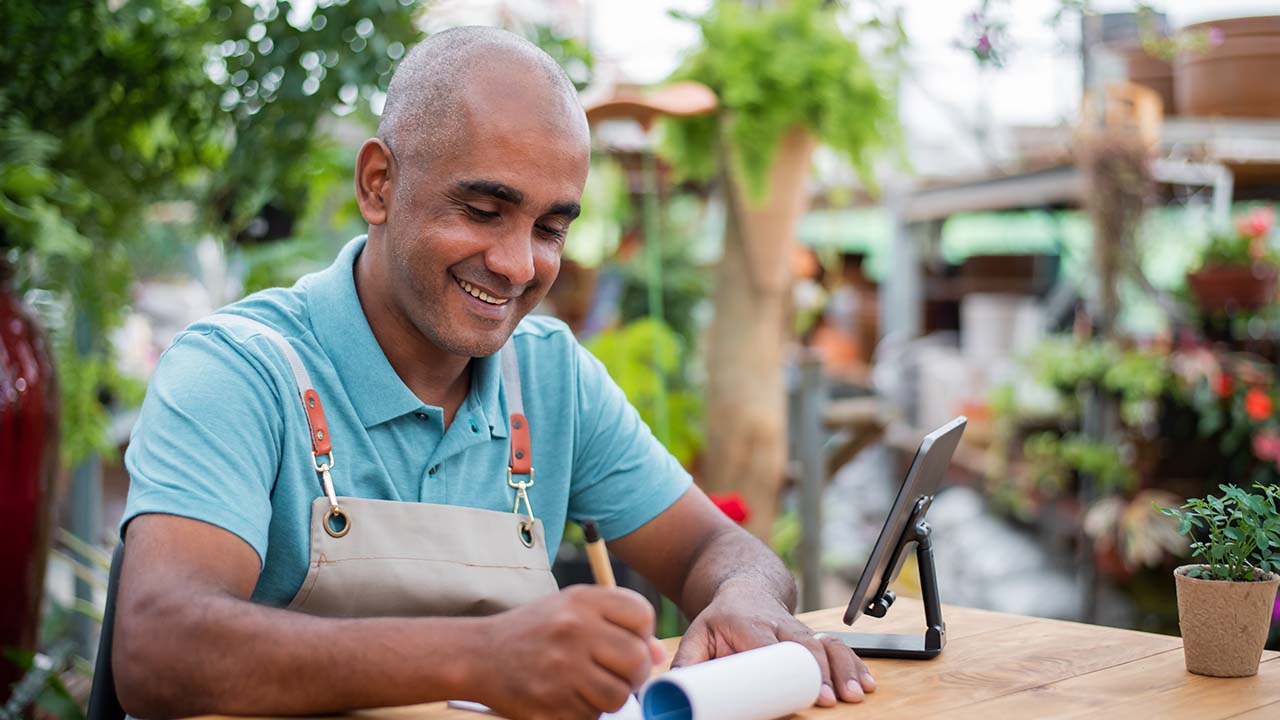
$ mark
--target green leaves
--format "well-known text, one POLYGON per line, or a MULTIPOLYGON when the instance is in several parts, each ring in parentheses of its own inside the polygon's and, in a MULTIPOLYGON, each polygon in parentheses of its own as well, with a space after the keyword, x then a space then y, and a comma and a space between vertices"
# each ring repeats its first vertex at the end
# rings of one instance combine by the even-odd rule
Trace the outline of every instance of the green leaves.
MULTIPOLYGON (((683 350, 679 336, 660 320, 644 318, 597 336, 585 346, 600 360, 648 425, 654 429, 661 386, 677 376, 683 350)), ((686 389, 673 389, 666 393, 669 434, 667 449, 687 468, 703 444, 701 425, 702 405, 699 394, 686 389)))
POLYGON ((1222 495, 1188 499, 1181 508, 1156 508, 1163 514, 1179 519, 1179 533, 1192 539, 1192 554, 1206 562, 1207 568, 1193 568, 1187 573, 1190 577, 1231 581, 1255 581, 1255 570, 1274 573, 1280 566, 1280 485, 1255 484, 1253 493, 1234 485, 1219 485, 1222 495))
POLYGON ((48 320, 61 378, 63 462, 74 463, 95 449, 106 450, 107 411, 98 397, 136 394, 112 370, 112 351, 105 339, 122 319, 142 247, 152 233, 163 232, 174 256, 198 236, 235 237, 269 201, 300 216, 317 186, 314 156, 324 151, 319 123, 328 116, 351 113, 386 89, 394 63, 421 34, 414 23, 420 1, 368 0, 318 4, 306 20, 293 3, 273 0, 136 0, 86 3, 79 0, 7 0, 0 4, 0 149, 0 248, 17 266, 17 291, 40 290, 59 316, 48 320), (147 212, 154 205, 177 200, 200 210, 192 227, 156 229, 147 212))
POLYGON ((781 136, 793 127, 804 126, 821 141, 847 156, 869 187, 874 185, 870 170, 871 152, 892 142, 897 131, 895 106, 853 39, 841 30, 833 4, 814 0, 793 0, 754 10, 734 2, 718 2, 707 14, 696 20, 702 32, 703 47, 689 57, 672 79, 701 81, 715 91, 721 104, 718 116, 666 120, 663 153, 685 177, 708 178, 718 169, 717 153, 722 144, 730 154, 728 161, 744 180, 750 197, 757 200, 767 195, 767 178, 781 136))

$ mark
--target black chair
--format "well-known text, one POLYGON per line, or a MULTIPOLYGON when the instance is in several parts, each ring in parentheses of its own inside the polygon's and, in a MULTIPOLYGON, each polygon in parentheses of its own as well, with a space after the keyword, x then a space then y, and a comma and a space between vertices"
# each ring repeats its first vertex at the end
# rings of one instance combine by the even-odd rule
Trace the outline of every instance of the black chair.
POLYGON ((115 604, 124 549, 123 541, 116 546, 113 553, 109 576, 107 595, 100 638, 98 647, 92 686, 89 698, 86 720, 123 720, 125 715, 117 694, 111 662, 112 654, 115 608, 115 604))

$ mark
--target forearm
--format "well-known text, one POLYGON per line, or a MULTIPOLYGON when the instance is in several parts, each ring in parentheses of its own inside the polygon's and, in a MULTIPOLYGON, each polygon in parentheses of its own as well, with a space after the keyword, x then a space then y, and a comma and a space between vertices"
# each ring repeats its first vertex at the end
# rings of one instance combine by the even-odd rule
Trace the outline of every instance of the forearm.
POLYGON ((478 696, 468 658, 480 657, 486 620, 471 618, 409 618, 331 619, 257 605, 231 596, 205 595, 187 602, 163 600, 131 613, 137 620, 118 631, 113 662, 123 706, 130 714, 151 719, 206 714, 293 715, 331 713, 355 708, 398 705, 478 696))
POLYGON ((736 527, 718 532, 709 540, 692 565, 681 593, 680 608, 690 618, 696 617, 721 592, 736 592, 776 600, 790 612, 794 611, 796 600, 796 586, 793 578, 778 556, 761 541, 746 531, 736 527))

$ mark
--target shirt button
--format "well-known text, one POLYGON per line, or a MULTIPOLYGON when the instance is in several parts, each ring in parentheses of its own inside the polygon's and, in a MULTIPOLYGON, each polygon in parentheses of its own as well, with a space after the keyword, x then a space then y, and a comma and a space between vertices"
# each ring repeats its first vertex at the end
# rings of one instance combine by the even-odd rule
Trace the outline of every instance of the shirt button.
POLYGON ((421 412, 418 412, 414 414, 418 418, 423 420, 427 420, 428 419, 426 414, 421 412))
POLYGON ((473 433, 479 433, 479 428, 474 420, 469 420, 469 424, 470 428, 473 433))
POLYGON ((428 474, 432 476, 436 475, 438 470, 438 464, 437 466, 433 466, 429 469, 428 474))

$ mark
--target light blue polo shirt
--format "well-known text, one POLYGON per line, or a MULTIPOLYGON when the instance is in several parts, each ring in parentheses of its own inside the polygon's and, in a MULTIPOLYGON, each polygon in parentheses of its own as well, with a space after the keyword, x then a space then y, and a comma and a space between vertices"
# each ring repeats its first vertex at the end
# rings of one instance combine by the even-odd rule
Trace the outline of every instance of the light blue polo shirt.
MULTIPOLYGON (((287 605, 299 589, 308 569, 311 502, 323 492, 312 463, 306 420, 286 358, 268 338, 239 326, 223 327, 201 320, 179 334, 161 359, 151 382, 125 458, 131 481, 121 532, 132 518, 145 513, 166 513, 208 522, 238 535, 257 551, 263 567, 252 599, 266 604, 287 605)), ((293 287, 258 292, 220 311, 246 316, 278 330, 298 352, 324 405, 335 454, 334 482, 338 495, 465 506, 511 512, 515 493, 506 483, 509 449, 506 399, 497 355, 473 360, 471 389, 446 432, 441 408, 422 403, 397 376, 374 337, 357 298, 352 268, 366 241, 361 236, 346 245, 330 268, 301 278, 293 287)), ((562 322, 545 316, 528 316, 515 331, 525 411, 531 431, 535 484, 529 491, 532 508, 544 524, 549 554, 559 546, 565 520, 596 519, 607 540, 632 532, 666 509, 686 491, 692 479, 654 437, 599 361, 587 352, 562 322)))

